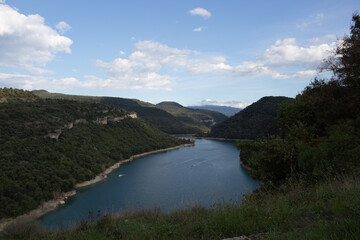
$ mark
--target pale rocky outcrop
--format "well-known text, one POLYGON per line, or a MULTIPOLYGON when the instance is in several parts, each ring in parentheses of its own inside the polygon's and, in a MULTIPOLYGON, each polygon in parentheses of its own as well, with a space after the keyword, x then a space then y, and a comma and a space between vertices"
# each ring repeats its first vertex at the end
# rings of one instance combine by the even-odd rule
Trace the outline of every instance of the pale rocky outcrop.
POLYGON ((96 124, 106 125, 108 122, 108 118, 106 117, 102 117, 104 118, 97 118, 97 119, 92 122, 96 124))
POLYGON ((74 124, 75 123, 71 122, 69 123, 64 125, 64 128, 67 129, 72 129, 74 124))
POLYGON ((130 114, 126 116, 136 119, 137 117, 137 113, 130 113, 130 114))
MULTIPOLYGON (((58 139, 62 132, 62 129, 72 129, 74 125, 82 124, 86 124, 89 122, 85 119, 78 119, 73 122, 71 122, 56 130, 55 131, 55 132, 47 134, 44 138, 48 138, 58 140, 58 139)), ((130 114, 120 117, 115 117, 109 116, 101 118, 97 118, 97 119, 92 121, 93 123, 103 125, 107 125, 109 121, 110 122, 119 122, 128 117, 136 119, 137 118, 137 114, 135 113, 130 113, 130 114)))
POLYGON ((122 121, 125 117, 114 117, 112 118, 108 118, 108 121, 111 122, 118 122, 122 121))
POLYGON ((8 102, 6 98, 4 97, 2 98, 0 98, 0 103, 7 103, 8 102))
POLYGON ((55 132, 47 134, 48 135, 44 136, 44 138, 48 138, 58 140, 58 139, 62 132, 62 131, 61 127, 60 129, 55 130, 55 132))
POLYGON ((78 119, 74 121, 74 123, 75 125, 80 124, 86 124, 89 122, 85 119, 78 119))

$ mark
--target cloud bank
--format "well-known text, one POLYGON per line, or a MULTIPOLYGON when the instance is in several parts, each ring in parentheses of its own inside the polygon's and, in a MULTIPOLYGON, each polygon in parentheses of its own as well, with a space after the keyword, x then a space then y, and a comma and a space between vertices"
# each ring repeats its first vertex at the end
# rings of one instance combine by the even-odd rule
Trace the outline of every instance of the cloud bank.
POLYGON ((176 78, 171 75, 180 71, 184 71, 190 74, 199 74, 203 73, 220 74, 228 74, 234 77, 240 77, 270 75, 274 79, 279 79, 302 78, 316 75, 317 71, 315 70, 322 60, 328 56, 335 47, 335 42, 328 44, 324 43, 305 47, 299 46, 294 38, 279 40, 265 50, 260 60, 256 61, 246 61, 238 65, 232 65, 227 63, 227 59, 221 56, 210 57, 205 57, 200 53, 194 50, 173 48, 161 43, 152 41, 140 41, 135 44, 135 49, 128 58, 117 58, 109 62, 105 62, 101 60, 96 60, 96 66, 105 72, 109 82, 116 84, 122 88, 130 88, 163 89, 170 90, 175 84, 176 78), (282 74, 280 70, 287 67, 296 67, 302 69, 291 74, 282 74))
POLYGON ((56 31, 44 24, 44 18, 39 15, 29 15, 27 16, 20 13, 15 9, 5 4, 0 4, 0 44, 1 48, 0 55, 0 66, 22 68, 32 72, 41 73, 48 72, 43 68, 47 63, 54 59, 56 53, 61 52, 71 53, 70 47, 74 41, 66 37, 62 36, 56 31))
POLYGON ((336 42, 328 44, 324 43, 318 43, 305 47, 298 44, 294 38, 279 40, 265 50, 262 56, 256 61, 245 61, 238 65, 234 65, 227 63, 227 59, 222 56, 216 56, 210 57, 195 50, 173 48, 161 43, 153 41, 139 41, 135 44, 134 51, 127 57, 120 57, 108 62, 99 59, 95 61, 95 66, 105 73, 105 78, 101 78, 94 76, 85 76, 80 80, 73 77, 57 79, 53 79, 41 77, 18 75, 13 76, 14 80, 11 80, 11 75, 4 75, 0 76, 0 83, 6 79, 17 83, 19 87, 28 89, 43 88, 43 86, 47 86, 52 89, 81 88, 102 89, 153 89, 172 90, 173 88, 180 79, 176 77, 178 73, 197 74, 225 74, 236 78, 254 76, 269 76, 274 79, 287 79, 311 77, 317 74, 316 68, 321 61, 329 55, 335 46, 336 42), (291 72, 287 69, 299 69, 291 72))
POLYGON ((203 100, 194 106, 214 105, 219 106, 224 106, 238 108, 244 108, 251 104, 252 103, 245 103, 238 101, 229 101, 219 102, 215 100, 210 99, 207 99, 203 100))

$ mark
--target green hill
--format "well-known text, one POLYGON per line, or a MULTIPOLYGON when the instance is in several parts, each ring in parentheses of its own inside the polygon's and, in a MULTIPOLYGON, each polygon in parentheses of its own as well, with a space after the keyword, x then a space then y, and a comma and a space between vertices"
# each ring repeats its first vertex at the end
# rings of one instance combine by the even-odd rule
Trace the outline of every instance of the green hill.
POLYGON ((212 127, 211 132, 207 135, 210 137, 226 138, 235 139, 254 139, 270 131, 273 126, 276 117, 279 104, 285 101, 289 101, 291 98, 283 97, 264 97, 256 102, 250 105, 232 117, 229 118, 223 122, 212 127))
POLYGON ((6 217, 17 216, 37 207, 44 201, 52 199, 62 192, 68 191, 74 188, 75 184, 91 179, 118 161, 126 159, 135 154, 166 148, 182 144, 184 141, 170 136, 149 125, 141 119, 137 119, 127 111, 113 106, 99 103, 86 102, 58 99, 40 99, 30 92, 13 89, 0 89, 0 99, 6 98, 7 102, 0 103, 0 203, 0 219, 6 217))
POLYGON ((122 108, 128 111, 136 112, 138 116, 144 120, 148 123, 166 133, 171 134, 188 134, 204 132, 209 129, 202 126, 184 122, 178 119, 169 113, 163 110, 156 107, 155 105, 135 99, 130 99, 114 97, 101 97, 87 96, 71 95, 56 93, 51 93, 44 90, 36 90, 31 92, 42 98, 59 99, 66 99, 80 101, 93 102, 97 102, 105 104, 109 104, 118 107, 122 108))
POLYGON ((39 98, 30 92, 19 89, 7 88, 0 88, 0 105, 1 103, 18 102, 30 102, 38 100, 39 98))
POLYGON ((186 123, 191 124, 203 126, 209 128, 217 123, 219 123, 227 119, 227 118, 224 114, 214 111, 198 109, 193 109, 184 107, 181 105, 175 102, 162 102, 158 104, 157 103, 156 107, 166 111, 173 115, 174 116, 178 119, 186 123))

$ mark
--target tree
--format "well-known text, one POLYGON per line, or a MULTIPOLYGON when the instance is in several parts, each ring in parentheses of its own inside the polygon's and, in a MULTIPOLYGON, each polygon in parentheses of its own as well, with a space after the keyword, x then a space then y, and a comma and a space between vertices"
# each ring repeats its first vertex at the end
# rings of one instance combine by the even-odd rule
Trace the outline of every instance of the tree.
POLYGON ((332 71, 335 77, 345 86, 354 87, 359 88, 360 86, 360 30, 360 17, 358 13, 354 13, 352 17, 353 24, 350 28, 350 36, 345 36, 343 40, 339 42, 334 55, 330 57, 324 61, 322 66, 322 70, 328 70, 332 71))

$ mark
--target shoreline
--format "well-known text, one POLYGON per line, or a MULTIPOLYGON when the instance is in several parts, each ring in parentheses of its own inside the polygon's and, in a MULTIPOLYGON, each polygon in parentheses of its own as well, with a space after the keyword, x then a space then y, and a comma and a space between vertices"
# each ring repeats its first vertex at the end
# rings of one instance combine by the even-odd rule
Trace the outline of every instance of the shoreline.
POLYGON ((245 141, 248 139, 237 139, 225 138, 209 137, 197 137, 195 136, 190 138, 199 139, 206 139, 213 140, 228 141, 245 141))
POLYGON ((80 183, 76 184, 74 188, 76 189, 88 186, 94 184, 103 180, 107 178, 107 175, 113 171, 114 170, 120 167, 122 164, 130 162, 137 158, 138 158, 152 154, 167 151, 173 150, 184 147, 192 146, 195 144, 183 144, 181 145, 164 149, 161 149, 143 153, 134 155, 127 159, 123 160, 120 161, 111 166, 101 173, 94 178, 90 180, 80 183))
POLYGON ((139 154, 134 155, 127 159, 118 161, 118 162, 111 166, 101 173, 94 178, 90 180, 76 184, 73 190, 63 193, 58 197, 54 199, 47 201, 43 203, 38 207, 22 215, 18 216, 14 218, 0 219, 0 232, 4 231, 5 227, 13 227, 17 224, 21 224, 30 222, 35 220, 48 213, 55 210, 58 206, 64 204, 66 199, 77 194, 76 189, 92 185, 103 180, 107 178, 107 175, 111 173, 114 170, 120 167, 122 164, 130 162, 137 158, 138 158, 156 153, 168 151, 173 150, 184 147, 194 146, 194 144, 184 144, 168 148, 156 150, 139 154))

